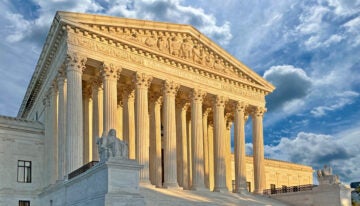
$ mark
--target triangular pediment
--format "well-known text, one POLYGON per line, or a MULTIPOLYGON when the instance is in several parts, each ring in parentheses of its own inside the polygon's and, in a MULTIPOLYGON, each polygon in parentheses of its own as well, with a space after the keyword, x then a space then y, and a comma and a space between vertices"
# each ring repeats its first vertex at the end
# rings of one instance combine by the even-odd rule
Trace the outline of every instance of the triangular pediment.
POLYGON ((247 67, 193 27, 188 25, 176 24, 141 20, 86 14, 67 12, 58 12, 57 15, 61 21, 65 22, 72 23, 100 34, 104 34, 119 39, 133 45, 138 46, 148 51, 165 56, 165 58, 178 60, 191 66, 199 68, 215 74, 216 75, 223 76, 243 83, 252 87, 258 88, 267 92, 273 92, 274 86, 247 67))

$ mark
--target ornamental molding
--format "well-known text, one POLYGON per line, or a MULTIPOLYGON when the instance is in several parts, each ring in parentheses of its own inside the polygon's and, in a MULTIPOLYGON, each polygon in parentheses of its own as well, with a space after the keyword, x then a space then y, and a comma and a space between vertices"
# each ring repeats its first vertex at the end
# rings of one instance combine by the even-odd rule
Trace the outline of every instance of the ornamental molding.
POLYGON ((235 93, 258 102, 264 102, 264 96, 276 88, 240 62, 195 29, 188 25, 173 24, 96 15, 67 12, 57 12, 50 29, 45 43, 29 85, 18 113, 18 117, 26 118, 45 83, 46 78, 49 78, 50 71, 59 58, 72 50, 73 46, 83 47, 90 50, 116 58, 152 68, 165 65, 167 69, 177 68, 174 72, 183 77, 211 84, 222 90, 235 93))

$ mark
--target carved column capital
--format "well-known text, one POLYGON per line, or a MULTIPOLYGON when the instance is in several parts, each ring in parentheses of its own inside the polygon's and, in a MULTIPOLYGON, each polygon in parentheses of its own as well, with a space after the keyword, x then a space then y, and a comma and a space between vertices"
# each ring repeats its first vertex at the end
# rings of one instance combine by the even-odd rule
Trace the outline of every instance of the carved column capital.
POLYGON ((208 107, 206 108, 204 108, 203 112, 203 116, 206 117, 207 117, 212 110, 212 108, 208 107))
POLYGON ((83 97, 87 97, 91 98, 92 96, 92 87, 90 85, 86 85, 86 87, 85 85, 82 91, 83 95, 83 97))
POLYGON ((228 98, 226 97, 217 95, 214 99, 214 102, 215 106, 222 107, 224 108, 226 103, 228 100, 228 98))
POLYGON ((181 110, 186 112, 190 106, 190 104, 188 100, 184 99, 177 99, 176 102, 176 107, 181 108, 181 110))
POLYGON ((94 92, 94 90, 97 91, 102 90, 103 88, 103 84, 100 78, 92 78, 91 81, 91 87, 94 92))
POLYGON ((267 110, 266 108, 262 107, 256 107, 252 110, 251 115, 255 116, 262 117, 267 110))
POLYGON ((131 99, 134 100, 135 96, 135 90, 134 86, 130 85, 124 85, 121 94, 122 92, 123 98, 127 99, 131 99))
POLYGON ((206 92, 200 89, 192 89, 191 97, 193 101, 198 102, 202 102, 206 94, 206 92))
POLYGON ((163 101, 163 97, 162 97, 161 93, 157 92, 152 92, 151 94, 150 92, 149 98, 149 102, 150 104, 153 103, 156 105, 161 105, 163 101))
POLYGON ((88 58, 76 52, 68 52, 66 58, 66 62, 65 62, 67 70, 68 71, 72 70, 73 71, 81 72, 82 73, 85 69, 86 68, 85 66, 87 59, 88 58))
POLYGON ((120 76, 120 75, 122 68, 119 66, 112 64, 114 63, 103 62, 102 66, 101 71, 102 78, 106 79, 117 80, 120 76))
POLYGON ((142 73, 136 72, 134 78, 134 82, 137 88, 147 88, 145 89, 149 88, 152 80, 152 76, 148 75, 144 73, 142 73))
POLYGON ((234 109, 239 112, 245 112, 248 106, 249 105, 244 102, 240 101, 237 102, 235 102, 234 105, 234 109))
POLYGON ((179 84, 172 81, 165 80, 167 81, 164 82, 163 89, 164 95, 170 95, 175 96, 179 88, 179 84))
POLYGON ((58 73, 56 77, 56 80, 58 85, 63 84, 64 84, 64 82, 66 78, 66 71, 65 66, 61 66, 63 67, 59 68, 58 73))

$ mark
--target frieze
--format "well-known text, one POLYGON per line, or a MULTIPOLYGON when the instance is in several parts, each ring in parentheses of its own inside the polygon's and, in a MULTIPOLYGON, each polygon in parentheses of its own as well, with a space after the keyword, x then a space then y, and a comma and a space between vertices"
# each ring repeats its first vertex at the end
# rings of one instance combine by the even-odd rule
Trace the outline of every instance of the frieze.
POLYGON ((157 59, 155 55, 140 53, 138 51, 129 48, 124 45, 114 44, 110 45, 97 39, 93 39, 88 37, 73 35, 68 35, 68 43, 73 45, 80 46, 87 49, 130 62, 145 66, 152 69, 157 70, 160 68, 165 72, 173 74, 172 75, 209 85, 217 89, 228 91, 228 92, 240 94, 242 96, 251 99, 263 101, 265 96, 259 91, 255 90, 249 86, 248 87, 240 87, 239 85, 235 85, 235 81, 224 81, 224 78, 222 78, 200 71, 196 68, 192 68, 181 64, 158 57, 157 59), (182 70, 178 69, 171 68, 171 67, 182 68, 182 70), (223 82, 220 82, 219 79, 223 79, 223 82), (217 80, 211 79, 216 78, 217 80), (154 57, 156 60, 154 61, 154 57))

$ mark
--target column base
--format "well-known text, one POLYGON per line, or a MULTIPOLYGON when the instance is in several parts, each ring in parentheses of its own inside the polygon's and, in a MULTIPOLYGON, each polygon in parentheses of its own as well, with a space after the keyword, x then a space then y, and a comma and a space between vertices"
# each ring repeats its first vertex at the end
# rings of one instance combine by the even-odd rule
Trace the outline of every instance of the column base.
POLYGON ((214 192, 228 193, 230 191, 225 187, 215 187, 213 191, 214 192))
POLYGON ((179 185, 176 183, 164 183, 163 186, 163 188, 179 188, 179 185))
POLYGON ((209 189, 204 186, 205 187, 201 187, 197 186, 198 187, 191 187, 190 190, 195 191, 209 191, 209 189))
POLYGON ((248 190, 244 188, 240 188, 236 190, 235 189, 235 193, 242 194, 250 194, 250 192, 246 191, 248 190))
POLYGON ((253 193, 259 195, 263 195, 263 190, 256 189, 256 191, 255 189, 253 193))

